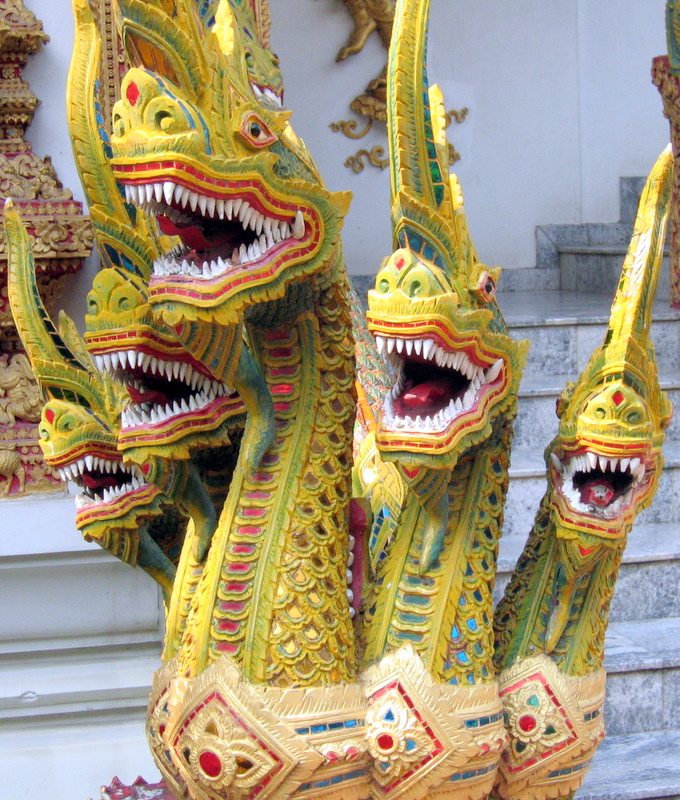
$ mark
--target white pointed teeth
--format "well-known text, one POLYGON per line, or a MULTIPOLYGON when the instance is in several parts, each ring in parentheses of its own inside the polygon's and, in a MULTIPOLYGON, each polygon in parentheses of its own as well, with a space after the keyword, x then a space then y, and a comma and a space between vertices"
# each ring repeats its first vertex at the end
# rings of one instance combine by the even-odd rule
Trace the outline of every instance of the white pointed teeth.
MULTIPOLYGON (((608 519, 614 519, 622 509, 631 503, 634 491, 640 484, 644 478, 646 470, 645 465, 639 457, 611 457, 586 451, 561 462, 554 453, 550 455, 562 476, 561 491, 571 507, 577 512, 594 515, 608 519), (619 481, 628 476, 630 480, 628 488, 607 505, 601 506, 585 503, 581 500, 581 492, 577 485, 574 479, 577 473, 584 475, 597 472, 602 475, 604 480, 608 474, 612 476, 616 473, 619 481)), ((592 480, 596 481, 598 477, 594 476, 592 480)))
POLYGON ((199 214, 206 219, 238 221, 245 232, 257 237, 251 242, 232 249, 232 254, 226 253, 209 261, 199 263, 184 258, 190 249, 181 245, 153 262, 154 275, 167 277, 180 276, 200 277, 206 279, 218 277, 231 268, 259 260, 278 244, 289 239, 299 240, 304 238, 306 228, 303 214, 299 209, 293 218, 286 221, 268 216, 260 211, 243 198, 210 196, 198 193, 171 180, 145 184, 124 184, 126 201, 140 207, 148 214, 165 216, 175 223, 190 224, 198 222, 194 215, 199 214))
POLYGON ((441 347, 432 338, 392 337, 375 334, 376 348, 392 365, 397 373, 398 378, 385 400, 383 408, 383 425, 388 429, 430 433, 445 432, 455 418, 475 407, 485 386, 495 382, 501 373, 504 363, 503 358, 499 359, 486 369, 472 363, 466 352, 461 350, 450 352, 441 347), (464 392, 454 399, 450 399, 448 405, 435 413, 420 415, 414 412, 413 416, 400 416, 395 411, 395 401, 400 395, 404 384, 403 371, 405 363, 431 363, 442 369, 455 370, 469 382, 464 392))
POLYGON ((297 239, 302 239, 304 235, 305 231, 305 226, 304 222, 303 217, 300 211, 298 210, 294 221, 292 227, 292 232, 293 236, 297 239))
POLYGON ((630 474, 636 484, 641 481, 645 473, 645 467, 639 457, 626 457, 622 458, 606 456, 587 451, 579 455, 572 456, 563 468, 566 476, 573 477, 577 472, 588 473, 598 470, 603 473, 611 473, 630 474))
POLYGON ((274 104, 278 108, 283 108, 283 102, 282 95, 267 87, 260 88, 256 83, 251 82, 251 88, 258 99, 266 98, 274 104))
MULTIPOLYGON (((121 426, 125 429, 162 424, 182 414, 187 414, 206 407, 217 398, 228 396, 234 393, 224 383, 208 378, 195 370, 185 362, 170 362, 150 356, 144 356, 144 373, 166 380, 170 383, 183 383, 192 393, 185 398, 170 400, 164 405, 144 403, 140 404, 130 403, 121 412, 121 426)), ((146 389, 143 381, 135 378, 130 382, 137 390, 143 393, 146 389)))
POLYGON ((95 488, 87 488, 76 497, 76 504, 79 509, 97 504, 109 503, 133 492, 145 486, 146 482, 142 474, 136 466, 124 464, 121 460, 110 460, 91 455, 86 456, 58 470, 63 480, 72 480, 81 487, 84 474, 100 478, 109 476, 118 479, 117 485, 104 488, 100 491, 95 488))

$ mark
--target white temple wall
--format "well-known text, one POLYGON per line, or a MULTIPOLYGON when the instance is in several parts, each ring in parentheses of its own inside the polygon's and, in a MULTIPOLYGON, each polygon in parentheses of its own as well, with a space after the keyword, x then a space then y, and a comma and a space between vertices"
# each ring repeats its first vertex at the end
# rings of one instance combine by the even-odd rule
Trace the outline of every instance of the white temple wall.
MULTIPOLYGON (((472 232, 483 260, 506 268, 531 267, 535 264, 534 227, 541 224, 615 221, 619 215, 618 177, 646 174, 669 137, 660 98, 649 77, 652 56, 665 52, 664 0, 552 0, 548 3, 531 0, 433 0, 430 42, 430 79, 441 84, 449 108, 469 107, 468 119, 450 128, 451 138, 463 158, 454 168, 461 178, 472 232)), ((348 104, 380 70, 386 54, 374 34, 363 52, 338 65, 334 60, 352 25, 340 0, 270 0, 274 22, 273 45, 281 57, 294 126, 307 142, 331 189, 349 189, 356 195, 343 235, 351 273, 372 273, 389 249, 388 174, 368 165, 358 176, 342 164, 357 149, 385 143, 385 135, 377 127, 364 139, 353 141, 327 128, 330 122, 353 117, 348 104)), ((30 61, 25 74, 42 103, 29 134, 37 153, 50 153, 64 183, 81 196, 70 154, 63 103, 72 39, 70 0, 26 0, 52 38, 48 46, 30 61)), ((76 282, 82 295, 90 280, 84 278, 76 282)))

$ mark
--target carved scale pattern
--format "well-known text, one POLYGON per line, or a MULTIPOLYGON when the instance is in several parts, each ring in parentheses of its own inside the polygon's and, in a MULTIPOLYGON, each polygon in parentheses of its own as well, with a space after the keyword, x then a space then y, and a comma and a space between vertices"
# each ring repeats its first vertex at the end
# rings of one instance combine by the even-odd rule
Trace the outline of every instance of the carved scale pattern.
POLYGON ((321 685, 353 680, 354 666, 351 625, 345 600, 348 507, 350 484, 350 450, 355 409, 353 351, 344 281, 326 288, 312 312, 303 312, 296 324, 263 329, 250 326, 251 348, 258 353, 265 378, 274 397, 277 437, 255 474, 246 479, 238 469, 206 565, 204 576, 219 575, 214 584, 207 576, 198 587, 184 640, 180 667, 196 674, 225 653, 242 665, 247 680, 275 685, 305 685, 313 679, 321 685), (199 611, 213 608, 209 621, 199 611))

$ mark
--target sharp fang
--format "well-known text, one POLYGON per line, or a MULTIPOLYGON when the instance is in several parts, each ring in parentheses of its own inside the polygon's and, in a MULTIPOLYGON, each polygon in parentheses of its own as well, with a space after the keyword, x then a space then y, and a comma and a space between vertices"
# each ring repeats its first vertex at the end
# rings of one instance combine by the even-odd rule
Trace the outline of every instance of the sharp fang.
POLYGON ((434 340, 428 339, 423 341, 422 350, 422 355, 425 360, 430 360, 431 351, 435 346, 434 340))
POLYGON ((298 210, 293 224, 292 229, 293 236, 297 239, 303 238, 305 230, 304 220, 300 211, 298 210))
POLYGON ((486 372, 485 381, 488 383, 493 382, 499 375, 503 365, 503 359, 501 358, 496 361, 486 372))
POLYGON ((165 181, 162 186, 163 194, 166 203, 169 205, 172 203, 175 192, 175 184, 170 181, 165 181))

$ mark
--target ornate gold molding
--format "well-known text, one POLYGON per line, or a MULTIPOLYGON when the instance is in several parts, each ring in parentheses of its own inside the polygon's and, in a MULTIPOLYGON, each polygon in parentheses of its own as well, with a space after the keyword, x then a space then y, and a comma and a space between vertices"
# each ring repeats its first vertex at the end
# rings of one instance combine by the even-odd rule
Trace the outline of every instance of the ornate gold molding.
MULTIPOLYGON (((49 308, 60 293, 68 277, 80 269, 83 258, 90 254, 94 243, 92 228, 82 206, 60 182, 49 157, 39 158, 24 137, 40 102, 21 75, 29 56, 38 52, 49 39, 43 30, 41 22, 18 0, 0 0, 0 192, 3 198, 12 198, 28 229, 35 256, 38 282, 45 304, 49 308)), ((7 250, 3 224, 0 220, 0 437, 0 495, 28 493, 62 489, 62 482, 43 462, 37 442, 37 425, 42 402, 13 323, 7 295, 7 250)))

